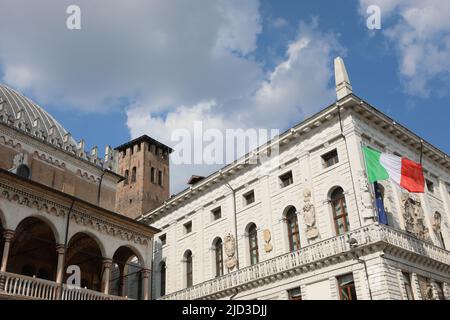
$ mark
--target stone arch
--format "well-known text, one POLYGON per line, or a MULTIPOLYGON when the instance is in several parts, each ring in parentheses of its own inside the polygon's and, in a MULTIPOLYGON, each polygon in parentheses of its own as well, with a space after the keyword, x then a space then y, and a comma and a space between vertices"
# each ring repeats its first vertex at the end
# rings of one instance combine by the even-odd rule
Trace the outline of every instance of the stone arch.
POLYGON ((21 274, 28 276, 35 276, 38 278, 55 281, 56 277, 56 269, 58 256, 56 250, 56 242, 57 236, 53 230, 52 225, 49 221, 38 216, 31 216, 24 219, 16 226, 14 238, 12 242, 8 260, 7 271, 12 273, 21 274))
MULTIPOLYGON (((69 240, 66 253, 65 266, 66 268, 71 265, 75 265, 79 267, 81 272, 81 287, 93 290, 100 291, 102 288, 104 249, 101 242, 93 235, 91 233, 82 231, 74 234, 69 240)), ((64 275, 67 279, 67 274, 64 275)))
POLYGON ((135 299, 141 299, 143 296, 141 271, 145 266, 145 262, 138 250, 129 245, 119 246, 115 252, 112 259, 113 263, 110 280, 110 292, 115 295, 124 296, 135 299))

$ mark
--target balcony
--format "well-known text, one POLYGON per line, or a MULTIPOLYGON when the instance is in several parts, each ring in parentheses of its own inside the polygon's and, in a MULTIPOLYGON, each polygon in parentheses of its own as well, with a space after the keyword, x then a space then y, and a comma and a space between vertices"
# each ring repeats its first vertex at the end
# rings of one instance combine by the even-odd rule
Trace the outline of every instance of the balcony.
POLYGON ((70 288, 64 284, 62 286, 57 284, 56 282, 44 280, 32 277, 4 272, 0 272, 0 299, 16 299, 39 300, 127 300, 127 298, 118 296, 108 295, 92 290, 80 288, 70 288), (58 298, 60 290, 62 291, 58 298))
POLYGON ((450 271, 450 252, 416 238, 407 233, 382 225, 374 224, 354 230, 343 235, 324 240, 302 248, 300 250, 269 259, 258 264, 244 268, 214 279, 203 282, 186 289, 169 294, 160 298, 160 300, 177 300, 214 299, 229 296, 239 291, 244 290, 285 277, 304 273, 319 268, 323 265, 328 265, 354 258, 353 252, 374 252, 382 250, 388 253, 417 261, 422 260, 429 264, 450 271), (358 246, 352 249, 348 241, 351 237, 357 241, 358 246))

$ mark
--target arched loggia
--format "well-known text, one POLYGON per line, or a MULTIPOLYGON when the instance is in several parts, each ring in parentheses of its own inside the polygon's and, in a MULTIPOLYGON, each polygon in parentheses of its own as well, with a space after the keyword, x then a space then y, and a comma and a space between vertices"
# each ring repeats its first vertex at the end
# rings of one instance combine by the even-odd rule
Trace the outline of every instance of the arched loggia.
MULTIPOLYGON (((103 260, 102 251, 97 241, 91 236, 85 233, 81 232, 73 235, 68 244, 65 262, 65 270, 69 266, 74 265, 79 267, 81 272, 81 277, 80 281, 81 287, 97 291, 101 291, 102 282, 103 260)), ((67 274, 64 276, 67 278, 67 274)))
POLYGON ((15 231, 14 239, 11 244, 11 248, 9 254, 7 269, 8 272, 54 281, 56 277, 56 270, 58 255, 57 256, 55 235, 52 229, 47 223, 40 219, 35 217, 28 217, 20 222, 15 231))

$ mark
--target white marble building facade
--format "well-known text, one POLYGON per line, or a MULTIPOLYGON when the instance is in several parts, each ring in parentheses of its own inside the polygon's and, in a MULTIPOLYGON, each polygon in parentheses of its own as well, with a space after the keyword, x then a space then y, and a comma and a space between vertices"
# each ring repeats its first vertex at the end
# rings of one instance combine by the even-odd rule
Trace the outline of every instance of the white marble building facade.
POLYGON ((438 299, 450 298, 450 192, 450 160, 448 156, 353 94, 342 60, 336 59, 337 102, 279 136, 261 148, 279 146, 279 157, 258 165, 247 164, 248 155, 227 166, 166 201, 163 205, 144 215, 141 220, 161 230, 154 238, 152 296, 161 299, 438 299), (389 226, 378 224, 371 187, 367 184, 363 154, 361 148, 364 144, 387 153, 394 153, 418 162, 421 148, 427 183, 425 194, 409 194, 390 181, 382 182, 385 208, 388 216, 389 226), (415 233, 419 228, 423 233, 415 233))

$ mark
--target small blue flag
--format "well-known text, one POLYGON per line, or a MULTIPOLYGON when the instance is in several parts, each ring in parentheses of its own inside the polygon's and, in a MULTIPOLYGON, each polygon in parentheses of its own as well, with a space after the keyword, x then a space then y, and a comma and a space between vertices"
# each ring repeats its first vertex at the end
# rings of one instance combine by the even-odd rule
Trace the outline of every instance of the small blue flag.
POLYGON ((378 183, 374 181, 375 200, 379 223, 386 225, 388 225, 388 221, 386 212, 385 211, 384 203, 380 188, 378 183))

